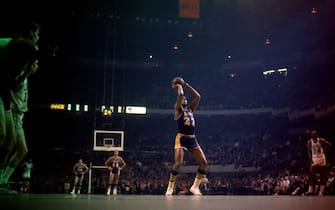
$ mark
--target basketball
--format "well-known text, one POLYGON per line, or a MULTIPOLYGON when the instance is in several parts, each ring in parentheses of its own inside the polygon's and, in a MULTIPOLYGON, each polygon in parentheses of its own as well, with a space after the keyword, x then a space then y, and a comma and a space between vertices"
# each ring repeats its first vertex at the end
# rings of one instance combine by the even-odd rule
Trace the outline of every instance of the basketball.
POLYGON ((183 78, 181 77, 176 77, 172 80, 172 84, 174 85, 179 84, 183 86, 184 86, 185 83, 183 78))

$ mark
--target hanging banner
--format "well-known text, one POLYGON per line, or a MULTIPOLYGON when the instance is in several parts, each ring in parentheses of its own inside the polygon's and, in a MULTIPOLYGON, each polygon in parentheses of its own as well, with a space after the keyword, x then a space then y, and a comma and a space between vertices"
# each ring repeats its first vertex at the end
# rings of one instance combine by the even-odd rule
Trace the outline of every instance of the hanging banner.
POLYGON ((200 18, 200 0, 179 0, 179 16, 185 18, 200 18))

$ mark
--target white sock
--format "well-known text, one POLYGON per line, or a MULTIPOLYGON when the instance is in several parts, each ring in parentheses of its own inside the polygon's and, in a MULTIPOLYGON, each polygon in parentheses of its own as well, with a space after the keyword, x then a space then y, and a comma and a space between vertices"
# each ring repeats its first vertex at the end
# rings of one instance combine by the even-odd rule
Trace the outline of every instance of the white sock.
POLYGON ((199 179, 197 176, 194 180, 194 182, 192 186, 192 187, 199 188, 199 187, 201 183, 202 179, 199 179))

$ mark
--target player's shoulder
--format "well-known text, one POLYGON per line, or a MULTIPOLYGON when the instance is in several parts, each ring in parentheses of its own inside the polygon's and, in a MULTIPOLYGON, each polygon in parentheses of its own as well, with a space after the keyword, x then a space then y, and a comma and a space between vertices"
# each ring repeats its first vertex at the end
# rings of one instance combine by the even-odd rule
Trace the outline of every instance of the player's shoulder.
POLYGON ((325 142, 326 142, 326 139, 324 138, 320 137, 319 136, 318 141, 325 142))
POLYGON ((329 143, 329 141, 328 141, 324 138, 323 138, 318 139, 322 142, 327 143, 329 143))
POLYGON ((1 46, 0 44, 0 65, 3 66, 6 64, 8 56, 8 52, 6 46, 1 46))

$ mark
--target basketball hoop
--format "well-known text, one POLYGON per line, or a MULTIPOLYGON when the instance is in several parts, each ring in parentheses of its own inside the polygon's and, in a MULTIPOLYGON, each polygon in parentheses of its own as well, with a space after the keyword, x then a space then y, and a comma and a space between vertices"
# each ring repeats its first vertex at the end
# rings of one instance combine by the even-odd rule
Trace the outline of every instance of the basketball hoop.
POLYGON ((113 145, 109 144, 105 144, 103 147, 107 150, 105 151, 113 151, 114 150, 113 145))

